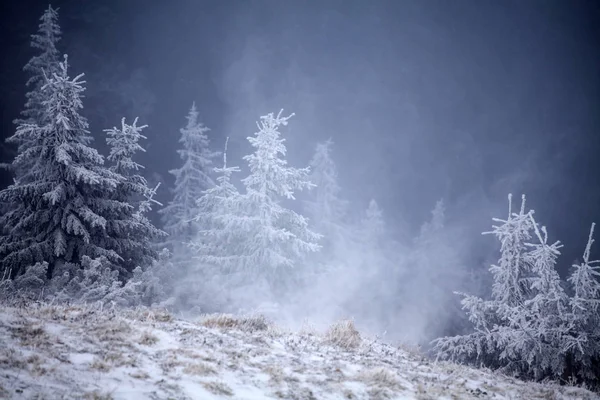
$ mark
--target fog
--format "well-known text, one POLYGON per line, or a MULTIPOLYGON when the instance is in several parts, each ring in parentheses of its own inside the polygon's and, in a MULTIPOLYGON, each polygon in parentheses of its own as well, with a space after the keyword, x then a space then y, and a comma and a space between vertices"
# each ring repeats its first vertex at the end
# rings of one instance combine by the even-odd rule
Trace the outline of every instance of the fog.
MULTIPOLYGON (((167 204, 173 182, 168 170, 177 167, 178 134, 190 105, 195 101, 203 121, 210 129, 211 149, 220 151, 229 136, 228 164, 242 167, 235 184, 249 172, 242 157, 252 151, 246 139, 256 131, 255 121, 268 112, 296 113, 283 130, 290 166, 307 167, 317 143, 332 139, 341 197, 349 203, 344 224, 359 226, 371 199, 375 199, 383 214, 385 232, 376 243, 358 246, 336 238, 328 258, 311 257, 307 263, 326 264, 333 271, 295 290, 285 298, 273 298, 258 285, 248 287, 228 306, 231 310, 244 305, 250 297, 282 305, 277 317, 287 324, 324 323, 343 317, 354 318, 362 329, 393 339, 423 344, 437 336, 460 331, 465 328, 454 291, 485 293, 486 270, 498 257, 498 242, 480 233, 490 230, 493 217, 506 217, 508 193, 525 194, 539 221, 548 226, 551 238, 566 244, 558 266, 563 277, 573 260, 583 252, 590 222, 600 220, 600 192, 593 171, 598 165, 600 76, 598 72, 599 7, 592 1, 567 2, 555 1, 317 1, 129 1, 98 4, 59 0, 64 47, 75 73, 85 72, 88 88, 84 109, 102 151, 102 130, 117 124, 122 116, 148 124, 147 152, 142 157, 149 180, 163 182, 157 199, 167 204), (417 238, 439 199, 445 206, 443 228, 423 243, 417 238)), ((29 6, 21 23, 9 26, 5 49, 24 48, 3 60, 3 91, 12 95, 3 99, 3 136, 11 135, 11 123, 22 103, 20 68, 29 57, 25 43, 46 3, 29 6)), ((310 193, 302 192, 289 206, 300 213, 310 193)))

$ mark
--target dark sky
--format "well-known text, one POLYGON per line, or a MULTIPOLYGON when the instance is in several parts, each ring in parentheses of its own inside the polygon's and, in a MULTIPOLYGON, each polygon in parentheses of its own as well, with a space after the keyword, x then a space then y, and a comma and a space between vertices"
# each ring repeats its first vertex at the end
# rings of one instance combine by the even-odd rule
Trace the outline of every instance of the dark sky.
MULTIPOLYGON (((232 160, 244 167, 240 157, 249 151, 244 138, 253 133, 258 116, 283 108, 297 114, 291 122, 288 141, 291 163, 306 165, 316 142, 333 137, 343 191, 359 211, 372 196, 378 199, 393 226, 418 227, 439 197, 447 200, 451 219, 479 244, 479 232, 490 227, 490 216, 505 216, 506 194, 525 192, 541 223, 548 224, 552 237, 565 243, 566 265, 583 251, 590 222, 600 222, 600 187, 596 171, 600 170, 600 3, 594 0, 448 1, 257 0, 173 1, 126 0, 86 1, 64 0, 51 3, 59 8, 64 35, 61 49, 69 54, 73 74, 86 73, 88 96, 84 105, 100 150, 104 151, 102 130, 118 124, 121 117, 139 117, 148 125, 149 146, 143 160, 155 177, 171 184, 167 169, 177 166, 177 132, 192 101, 196 101, 206 124, 213 129, 215 148, 221 148, 225 136, 232 136, 232 160)), ((24 101, 22 67, 32 54, 27 43, 47 2, 27 0, 3 3, 0 10, 1 88, 0 108, 3 139, 14 132, 12 124, 24 101)))

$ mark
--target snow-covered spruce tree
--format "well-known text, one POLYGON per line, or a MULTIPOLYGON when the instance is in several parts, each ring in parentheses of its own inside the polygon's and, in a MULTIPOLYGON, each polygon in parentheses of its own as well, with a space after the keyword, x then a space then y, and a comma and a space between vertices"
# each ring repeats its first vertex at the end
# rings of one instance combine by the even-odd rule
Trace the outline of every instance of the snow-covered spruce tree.
POLYGON ((24 122, 41 124, 45 123, 44 119, 46 116, 46 108, 44 104, 47 98, 47 93, 42 89, 46 82, 46 77, 53 77, 55 73, 60 73, 60 54, 56 46, 61 37, 61 30, 58 21, 58 10, 49 5, 41 17, 38 32, 31 36, 31 46, 40 52, 30 59, 24 67, 24 71, 30 75, 26 85, 32 89, 26 95, 26 101, 25 108, 22 113, 25 118, 24 122))
POLYGON ((597 388, 600 383, 600 338, 600 314, 599 310, 600 300, 600 260, 590 261, 591 248, 594 241, 593 237, 595 224, 592 224, 586 247, 583 254, 583 261, 573 266, 573 270, 568 280, 573 290, 573 295, 570 299, 571 315, 571 334, 567 336, 564 345, 564 351, 569 354, 572 372, 585 381, 592 382, 597 388))
POLYGON ((222 311, 226 301, 228 286, 235 283, 235 273, 239 272, 240 258, 244 256, 244 245, 246 237, 239 228, 243 214, 243 209, 240 194, 237 189, 231 182, 231 176, 241 170, 236 166, 227 166, 227 146, 229 138, 227 138, 223 155, 223 166, 215 169, 217 185, 205 191, 197 203, 199 212, 195 219, 200 229, 197 235, 188 245, 195 255, 197 262, 192 264, 185 272, 185 279, 179 286, 179 298, 185 301, 187 308, 193 309, 197 307, 203 310, 222 311), (226 278, 227 282, 222 281, 226 278))
POLYGON ((507 306, 521 306, 530 293, 531 282, 530 277, 531 266, 526 257, 527 249, 526 243, 532 238, 532 211, 525 213, 525 196, 523 195, 519 213, 512 213, 512 196, 509 194, 509 215, 507 220, 492 219, 500 224, 493 226, 492 232, 484 232, 484 234, 494 234, 501 243, 501 257, 497 265, 492 265, 490 271, 495 279, 492 288, 492 297, 499 302, 507 306))
POLYGON ((359 314, 362 310, 369 309, 373 322, 383 320, 381 313, 387 311, 381 306, 383 302, 381 297, 384 293, 376 288, 381 288, 380 280, 385 278, 389 269, 389 257, 386 238, 387 234, 387 229, 382 211, 375 199, 371 199, 362 217, 350 232, 350 244, 343 257, 338 258, 336 268, 332 272, 337 275, 341 274, 351 278, 344 286, 344 295, 347 299, 344 306, 352 315, 359 314))
POLYGON ((348 204, 346 201, 340 198, 340 188, 337 181, 338 174, 336 166, 331 157, 331 149, 334 142, 330 139, 322 143, 317 144, 313 157, 309 165, 311 169, 309 179, 316 187, 310 190, 309 200, 305 204, 306 211, 312 225, 316 231, 323 235, 323 239, 322 243, 323 248, 329 252, 333 251, 332 247, 341 240, 345 230, 343 226, 348 204))
POLYGON ((466 276, 466 272, 461 264, 455 243, 452 239, 453 232, 446 225, 445 206, 443 200, 438 200, 432 210, 430 219, 421 226, 419 234, 413 242, 408 254, 405 273, 398 276, 398 288, 396 296, 400 296, 402 300, 398 302, 400 307, 396 319, 411 321, 411 328, 406 330, 406 340, 426 341, 417 343, 422 345, 435 337, 452 330, 454 334, 459 330, 460 326, 468 323, 461 309, 459 299, 453 294, 453 290, 459 289, 466 276))
MULTIPOLYGON (((116 304, 122 306, 170 306, 170 294, 173 290, 172 267, 165 252, 161 253, 152 263, 136 267, 132 273, 128 273, 126 281, 119 273, 119 269, 115 267, 115 262, 109 260, 104 256, 93 258, 84 255, 78 263, 60 263, 54 271, 54 276, 44 288, 43 294, 46 299, 59 302, 98 302, 108 304, 116 304)), ((145 200, 141 202, 134 214, 134 219, 144 220, 147 212, 151 210, 152 203, 159 203, 152 199, 156 192, 156 188, 149 190, 145 200)))
POLYGON ((242 269, 251 277, 264 277, 269 283, 272 289, 283 288, 288 284, 301 276, 300 271, 294 271, 292 267, 298 264, 304 256, 320 249, 318 242, 320 235, 309 229, 307 220, 301 215, 281 205, 282 199, 295 200, 294 191, 309 188, 313 185, 309 179, 310 168, 295 168, 287 165, 284 141, 279 130, 279 126, 286 126, 293 115, 282 117, 280 111, 277 115, 270 113, 262 117, 258 125, 259 131, 247 139, 256 152, 244 157, 250 167, 250 175, 242 180, 247 192, 240 195, 238 201, 244 212, 243 216, 233 221, 244 235, 244 256, 240 258, 242 269))
POLYGON ((548 235, 545 227, 537 225, 530 211, 531 227, 535 243, 524 243, 530 250, 524 254, 525 261, 531 268, 528 293, 522 304, 510 307, 501 303, 497 311, 503 323, 497 329, 499 333, 497 346, 501 348, 501 357, 508 363, 503 369, 521 376, 538 380, 549 377, 555 379, 562 376, 566 368, 566 356, 561 350, 564 338, 568 331, 568 327, 566 323, 568 299, 560 283, 560 279, 555 269, 556 261, 560 253, 561 244, 557 241, 552 244, 548 244, 548 235))
POLYGON ((493 219, 500 223, 492 231, 501 242, 501 257, 498 264, 490 267, 494 280, 491 300, 484 300, 475 296, 463 295, 462 305, 474 327, 474 332, 467 335, 441 338, 434 341, 438 357, 482 364, 524 377, 540 379, 546 377, 560 377, 565 369, 564 355, 560 350, 566 330, 563 315, 566 298, 561 288, 554 268, 560 247, 559 241, 548 246, 546 230, 538 226, 533 217, 533 211, 525 212, 525 196, 519 213, 511 213, 509 196, 509 216, 507 220, 493 219), (538 238, 538 243, 530 243, 532 237, 538 238))
POLYGON ((187 124, 184 128, 180 129, 181 137, 179 141, 183 148, 177 151, 184 163, 180 168, 169 171, 175 178, 175 185, 172 191, 173 198, 168 205, 159 211, 163 215, 164 229, 169 235, 167 246, 176 254, 196 235, 198 228, 193 220, 199 214, 196 202, 202 195, 203 191, 215 185, 211 175, 211 171, 214 157, 218 156, 219 152, 214 152, 209 149, 209 140, 207 134, 210 130, 198 120, 199 115, 194 102, 187 116, 187 124))
MULTIPOLYGON (((58 10, 49 5, 41 17, 37 33, 31 36, 31 47, 35 48, 38 53, 30 59, 24 67, 24 71, 28 74, 29 78, 25 85, 30 89, 26 94, 26 103, 22 113, 22 118, 15 121, 15 125, 30 124, 44 125, 47 123, 44 103, 47 99, 48 92, 42 89, 46 82, 46 77, 52 77, 59 72, 59 52, 56 46, 61 36, 61 31, 58 21, 58 10)), ((19 153, 23 153, 31 143, 24 138, 16 139, 11 143, 16 145, 19 153)), ((19 180, 30 166, 25 164, 18 169, 12 165, 8 165, 19 180)))
POLYGON ((77 262, 85 255, 95 258, 103 256, 112 261, 118 261, 120 257, 116 251, 104 247, 107 220, 114 212, 121 212, 121 205, 109 200, 105 194, 114 191, 118 183, 118 176, 103 166, 104 160, 89 144, 93 138, 89 137, 87 120, 78 113, 82 107, 81 94, 84 90, 80 75, 72 79, 68 76, 66 55, 58 72, 51 77, 43 87, 46 99, 43 104, 45 108, 44 125, 33 123, 22 123, 8 142, 30 141, 31 145, 18 154, 11 164, 15 168, 28 166, 26 174, 0 193, 0 202, 9 202, 17 206, 0 217, 0 225, 3 231, 0 240, 0 264, 2 268, 11 269, 13 276, 23 273, 26 267, 42 261, 49 262, 48 274, 50 278, 56 264, 63 262, 77 262))
POLYGON ((158 253, 154 248, 153 243, 167 234, 155 227, 144 214, 149 210, 150 202, 159 203, 152 199, 156 189, 150 188, 145 178, 139 173, 144 167, 132 159, 137 152, 146 150, 139 144, 139 141, 146 138, 141 132, 147 125, 137 126, 137 117, 130 126, 123 117, 120 128, 115 127, 105 130, 107 137, 106 141, 110 148, 108 160, 112 164, 110 170, 118 175, 119 182, 115 191, 109 195, 110 199, 124 205, 121 215, 116 215, 107 222, 106 229, 106 246, 115 249, 122 258, 120 264, 126 272, 131 272, 138 266, 149 266, 158 259, 158 253))
POLYGON ((199 213, 194 219, 201 228, 196 238, 188 244, 196 254, 200 264, 216 266, 223 272, 230 272, 238 266, 240 253, 240 248, 235 247, 244 241, 234 223, 242 217, 240 203, 240 194, 235 186, 231 182, 231 174, 241 171, 238 166, 227 167, 227 139, 223 155, 223 168, 213 168, 217 176, 217 185, 205 191, 197 203, 199 213))
POLYGON ((362 221, 362 231, 364 235, 364 240, 371 246, 375 246, 381 243, 381 240, 385 233, 385 224, 383 218, 383 214, 378 204, 375 199, 371 199, 362 221))

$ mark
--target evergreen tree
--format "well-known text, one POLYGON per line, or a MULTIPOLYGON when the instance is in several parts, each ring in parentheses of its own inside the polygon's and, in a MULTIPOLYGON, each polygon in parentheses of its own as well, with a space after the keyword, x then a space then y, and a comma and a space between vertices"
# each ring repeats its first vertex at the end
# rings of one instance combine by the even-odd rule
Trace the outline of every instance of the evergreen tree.
POLYGON ((46 101, 46 94, 42 87, 46 84, 46 77, 51 78, 55 74, 60 73, 60 55, 56 46, 61 37, 61 30, 58 21, 58 9, 53 9, 50 4, 41 17, 38 32, 31 36, 31 46, 39 51, 39 54, 31 58, 23 68, 30 76, 26 84, 31 89, 26 95, 26 102, 24 111, 22 113, 26 121, 16 121, 19 123, 23 122, 36 123, 41 125, 45 123, 43 119, 46 115, 44 102, 46 101))
POLYGON ((179 286, 180 302, 184 302, 186 308, 198 308, 204 312, 208 310, 222 312, 227 305, 231 306, 229 299, 231 290, 244 283, 243 276, 238 268, 244 255, 244 244, 247 239, 240 228, 243 217, 239 191, 231 182, 232 174, 240 171, 239 167, 227 165, 227 138, 223 155, 223 166, 215 169, 217 185, 204 192, 203 196, 197 202, 199 212, 194 221, 201 227, 195 239, 188 244, 194 253, 197 262, 187 266, 183 272, 185 278, 179 286))
POLYGON ((531 268, 525 255, 527 251, 526 243, 531 239, 532 221, 530 215, 533 211, 525 213, 525 195, 522 196, 521 208, 519 213, 512 213, 512 196, 509 194, 509 214, 507 220, 493 219, 501 225, 494 226, 492 231, 483 234, 494 234, 501 243, 501 257, 497 265, 492 265, 490 271, 495 279, 492 288, 492 297, 499 302, 508 306, 520 306, 529 295, 531 283, 529 278, 531 268))
POLYGON ((573 289, 573 295, 570 299, 571 315, 570 321, 572 334, 567 336, 567 340, 564 346, 564 350, 573 357, 573 364, 579 367, 579 371, 583 379, 588 380, 594 379, 598 382, 600 375, 600 322, 599 306, 600 302, 600 260, 590 261, 591 248, 594 242, 593 236, 595 224, 591 224, 588 240, 585 248, 582 262, 573 266, 573 270, 568 279, 573 289))
POLYGON ((592 240, 590 236, 582 264, 577 266, 570 280, 575 285, 575 296, 570 301, 564 291, 555 267, 562 246, 559 241, 549 244, 546 229, 537 224, 533 217, 533 210, 525 213, 523 204, 519 213, 509 213, 509 218, 493 228, 501 244, 502 256, 498 265, 490 268, 494 278, 492 300, 484 300, 475 296, 464 296, 462 304, 475 328, 473 332, 467 335, 441 338, 434 341, 439 357, 479 363, 524 377, 540 380, 548 377, 566 379, 574 375, 589 383, 598 384, 599 370, 593 368, 598 359, 598 344, 597 327, 579 323, 587 318, 580 319, 581 311, 595 313, 592 301, 584 306, 580 296, 598 295, 592 291, 581 289, 597 286, 590 268, 589 255, 592 240), (592 347, 586 347, 592 337, 592 347), (535 244, 529 241, 537 238, 535 244), (572 311, 567 307, 571 303, 572 311))
POLYGON ((361 224, 361 240, 368 248, 373 249, 382 246, 385 235, 385 223, 383 217, 383 213, 375 199, 371 199, 367 208, 361 224))
POLYGON ((151 189, 146 180, 139 172, 144 167, 132 159, 135 153, 146 150, 139 144, 139 141, 146 138, 141 132, 147 125, 137 126, 137 117, 131 126, 122 118, 121 127, 104 130, 107 134, 107 144, 111 147, 108 159, 112 164, 110 170, 118 176, 118 184, 116 190, 110 194, 110 199, 124 206, 119 208, 124 211, 119 215, 113 215, 106 225, 107 246, 114 248, 123 259, 120 264, 123 268, 123 272, 132 272, 137 266, 148 266, 158 259, 158 253, 153 247, 153 242, 162 237, 166 234, 154 226, 144 214, 150 210, 151 202, 161 204, 152 199, 156 189, 151 189))
POLYGON ((309 178, 316 187, 311 190, 311 199, 306 202, 306 207, 307 213, 313 225, 318 232, 324 235, 324 241, 328 244, 327 247, 331 247, 332 244, 338 242, 343 232, 343 221, 346 214, 347 202, 340 198, 340 188, 337 182, 337 168, 330 155, 333 143, 330 139, 322 143, 317 144, 315 153, 310 163, 311 172, 309 178))
POLYGON ((255 148, 255 152, 242 158, 249 164, 250 175, 242 180, 246 190, 242 198, 251 213, 247 223, 251 234, 250 265, 273 270, 283 267, 291 267, 297 259, 306 253, 317 251, 320 246, 316 243, 320 236, 309 229, 306 219, 299 214, 282 206, 280 199, 295 200, 294 191, 309 188, 313 186, 308 177, 311 168, 295 168, 287 166, 286 155, 286 147, 279 131, 279 126, 286 126, 293 115, 281 118, 281 111, 276 117, 272 112, 262 117, 254 137, 247 137, 250 144, 255 148))
POLYGON ((387 230, 382 211, 375 199, 371 199, 362 217, 350 232, 349 245, 344 253, 340 254, 336 259, 333 269, 329 272, 338 280, 342 279, 340 275, 349 281, 343 285, 345 293, 344 309, 353 314, 361 314, 362 310, 369 309, 370 325, 385 319, 386 310, 380 305, 384 303, 383 298, 388 295, 381 290, 381 282, 390 270, 389 265, 388 250, 385 240, 387 230))
POLYGON ((214 182, 210 175, 213 158, 219 155, 219 153, 210 151, 207 133, 210 130, 198 121, 199 114, 194 103, 188 114, 186 127, 180 129, 181 137, 179 141, 183 148, 177 151, 184 163, 180 168, 169 171, 175 178, 174 196, 167 206, 159 211, 163 215, 164 229, 169 235, 168 244, 172 250, 179 249, 175 252, 181 251, 183 245, 195 237, 198 230, 194 220, 198 213, 197 201, 204 191, 214 186, 214 182))
MULTIPOLYGON (((59 52, 56 46, 61 36, 61 31, 58 21, 58 10, 49 5, 41 17, 38 32, 31 36, 31 47, 35 48, 39 53, 32 57, 24 67, 24 71, 30 76, 25 85, 30 89, 26 94, 26 101, 24 109, 21 113, 23 118, 15 121, 15 125, 31 124, 44 125, 49 121, 43 120, 46 116, 44 103, 47 99, 48 92, 43 90, 46 80, 59 72, 59 52)), ((24 138, 14 138, 12 144, 16 145, 18 154, 25 152, 31 143, 24 138)), ((21 179, 31 165, 26 164, 17 169, 12 165, 2 165, 13 170, 17 179, 21 179)))
POLYGON ((300 271, 293 272, 292 268, 308 254, 319 250, 318 240, 321 236, 309 229, 307 221, 303 216, 281 205, 282 200, 295 200, 294 191, 312 187, 308 177, 311 168, 295 168, 288 166, 285 159, 286 149, 278 127, 286 125, 293 114, 287 117, 281 117, 281 111, 276 117, 272 112, 263 117, 257 125, 259 130, 248 140, 256 152, 244 157, 250 167, 250 175, 242 180, 247 192, 237 198, 235 208, 243 211, 240 216, 230 222, 246 237, 243 243, 243 257, 240 257, 240 266, 247 276, 254 279, 262 277, 268 281, 272 289, 283 288, 292 281, 300 277, 300 271))
POLYGON ((236 223, 242 217, 240 203, 240 194, 237 189, 230 181, 232 174, 241 170, 236 166, 227 167, 227 139, 223 156, 223 167, 213 169, 217 176, 217 185, 205 191, 203 195, 197 202, 199 213, 194 220, 202 227, 194 241, 190 242, 190 247, 197 253, 199 261, 203 265, 215 266, 223 273, 231 272, 239 263, 239 257, 243 255, 239 244, 244 242, 236 223))
POLYGON ((49 262, 48 273, 50 277, 56 262, 77 262, 85 255, 93 258, 104 256, 113 262, 119 259, 118 253, 103 246, 108 216, 112 213, 121 211, 121 205, 107 199, 106 193, 114 191, 118 183, 118 176, 103 166, 104 160, 89 144, 91 140, 86 119, 78 113, 82 107, 81 94, 84 90, 80 75, 72 79, 67 74, 67 56, 57 72, 43 85, 45 113, 42 120, 47 122, 42 125, 35 123, 21 123, 13 136, 8 139, 9 143, 28 141, 31 145, 18 154, 11 165, 17 169, 27 166, 27 172, 13 184, 0 192, 0 202, 10 202, 16 206, 0 218, 2 233, 0 240, 0 266, 11 270, 13 275, 22 273, 26 266, 43 261, 49 262))
POLYGON ((398 313, 401 319, 412 319, 411 327, 406 339, 430 340, 446 329, 457 329, 461 318, 464 314, 460 308, 460 304, 453 291, 460 287, 467 275, 459 261, 458 249, 452 245, 452 231, 446 225, 445 206, 443 200, 438 200, 432 210, 430 219, 424 223, 408 254, 407 273, 397 277, 399 288, 397 292, 404 299, 400 302, 400 309, 398 313))

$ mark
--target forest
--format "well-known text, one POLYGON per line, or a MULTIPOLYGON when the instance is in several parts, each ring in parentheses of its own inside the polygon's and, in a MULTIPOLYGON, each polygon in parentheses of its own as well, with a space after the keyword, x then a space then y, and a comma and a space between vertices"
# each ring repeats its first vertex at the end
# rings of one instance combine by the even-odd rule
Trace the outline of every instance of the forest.
MULTIPOLYGON (((132 114, 93 133, 85 116, 85 74, 71 69, 70 60, 78 56, 62 54, 59 11, 49 6, 40 18, 38 30, 30 37, 33 56, 26 65, 26 103, 7 142, 18 154, 2 165, 12 174, 14 182, 0 191, 0 296, 5 304, 40 302, 75 304, 99 303, 123 308, 146 307, 187 315, 223 312, 240 314, 256 309, 292 324, 308 317, 326 323, 340 317, 352 317, 364 331, 419 345, 432 358, 494 369, 527 380, 551 380, 598 390, 600 382, 600 261, 594 261, 594 223, 590 226, 588 242, 582 244, 582 258, 573 264, 564 281, 557 271, 562 246, 536 218, 524 195, 516 201, 508 194, 507 215, 493 220, 491 230, 483 233, 497 244, 496 262, 482 270, 463 264, 453 241, 458 233, 446 224, 445 202, 439 199, 415 239, 396 238, 376 198, 364 205, 361 215, 353 212, 338 182, 334 143, 331 139, 318 143, 305 166, 292 166, 287 161, 286 133, 299 117, 286 110, 267 110, 247 132, 247 154, 237 161, 228 157, 228 141, 218 143, 202 120, 202 110, 192 103, 182 114, 178 138, 180 165, 170 171, 175 185, 152 184, 138 158, 145 149, 144 122, 132 114), (158 191, 169 192, 170 200, 164 204, 155 199, 158 191), (95 145, 101 140, 109 152, 102 155, 95 145), (156 210, 161 220, 149 217, 156 210)), ((149 158, 162 156, 156 148, 149 158)))

